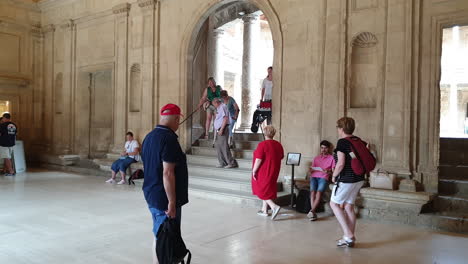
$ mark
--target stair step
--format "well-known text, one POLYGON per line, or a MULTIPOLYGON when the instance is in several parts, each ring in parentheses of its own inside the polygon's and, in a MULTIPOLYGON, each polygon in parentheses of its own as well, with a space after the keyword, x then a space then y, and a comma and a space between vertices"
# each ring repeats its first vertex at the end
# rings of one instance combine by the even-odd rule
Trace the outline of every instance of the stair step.
MULTIPOLYGON (((193 146, 192 149, 192 154, 195 155, 209 156, 213 157, 217 157, 217 153, 215 148, 207 147, 197 147, 193 146)), ((253 151, 252 150, 232 149, 231 152, 234 158, 239 159, 237 158, 244 159, 252 159, 253 155, 253 151)))
MULTIPOLYGON (((254 207, 258 208, 262 206, 262 201, 255 196, 250 193, 210 187, 191 184, 189 186, 189 194, 199 197, 204 198, 217 200, 227 202, 231 204, 233 203, 249 207, 254 207)), ((283 206, 288 204, 290 200, 290 194, 286 192, 278 192, 278 198, 274 201, 278 204, 283 206)))
POLYGON ((430 227, 434 229, 452 232, 461 233, 468 233, 468 214, 463 214, 455 212, 437 212, 439 213, 423 214, 418 217, 423 217, 427 222, 425 225, 430 227))
POLYGON ((246 181, 250 181, 251 175, 251 170, 236 168, 227 169, 223 168, 217 168, 213 166, 193 165, 189 164, 189 176, 200 176, 215 177, 223 179, 234 179, 246 181))
MULTIPOLYGON (((246 180, 233 179, 227 178, 221 178, 214 176, 201 176, 189 175, 189 184, 199 186, 204 186, 214 188, 218 190, 227 190, 238 191, 242 192, 251 193, 252 189, 250 179, 246 180)), ((282 185, 283 186, 281 182, 277 182, 277 191, 283 191, 282 185)))
MULTIPOLYGON (((235 141, 262 141, 264 140, 263 136, 261 132, 255 134, 253 133, 243 133, 235 132, 233 136, 235 141)), ((214 137, 212 132, 210 132, 209 139, 209 140, 213 140, 213 136, 214 137)))
POLYGON ((461 180, 443 179, 439 179, 439 193, 446 195, 457 195, 468 196, 468 180, 461 180))
MULTIPOLYGON (((187 155, 187 159, 190 167, 190 164, 197 165, 206 166, 210 166, 214 167, 218 165, 218 161, 216 157, 211 156, 195 155, 187 155)), ((252 166, 252 160, 250 159, 236 159, 239 166, 239 169, 246 169, 251 170, 252 166)))
POLYGON ((445 212, 453 212, 465 214, 468 214, 468 197, 462 196, 439 195, 434 201, 434 208, 436 211, 445 212))
POLYGON ((468 166, 464 165, 457 165, 459 166, 453 165, 440 165, 439 168, 439 179, 447 179, 460 180, 464 180, 462 179, 468 180, 468 166))
MULTIPOLYGON (((245 141, 237 140, 239 141, 234 140, 235 148, 238 149, 251 150, 255 150, 258 145, 261 141, 245 141)), ((199 139, 199 146, 202 147, 212 147, 213 145, 213 139, 208 140, 206 139, 199 139)))
MULTIPOLYGON (((192 183, 192 177, 189 184, 189 194, 194 195, 198 197, 217 200, 246 206, 251 207, 261 207, 262 201, 255 196, 251 194, 251 190, 247 191, 229 189, 210 186, 204 185, 199 185, 192 183)), ((279 205, 285 205, 289 204, 290 200, 290 194, 284 191, 278 193, 276 201, 279 205)), ((144 179, 135 180, 135 185, 139 187, 143 186, 144 179)))

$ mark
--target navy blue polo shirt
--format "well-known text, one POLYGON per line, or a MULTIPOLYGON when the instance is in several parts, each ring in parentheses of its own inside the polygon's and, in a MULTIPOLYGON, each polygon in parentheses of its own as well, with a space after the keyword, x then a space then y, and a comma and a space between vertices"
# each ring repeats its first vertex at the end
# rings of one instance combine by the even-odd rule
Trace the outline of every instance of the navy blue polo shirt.
POLYGON ((182 150, 178 141, 178 136, 169 128, 165 126, 159 125, 145 137, 143 142, 141 156, 144 167, 144 180, 143 189, 144 195, 149 207, 164 211, 168 209, 168 200, 163 183, 163 162, 170 163, 175 163, 176 207, 181 207, 188 202, 188 173, 186 155, 182 150))

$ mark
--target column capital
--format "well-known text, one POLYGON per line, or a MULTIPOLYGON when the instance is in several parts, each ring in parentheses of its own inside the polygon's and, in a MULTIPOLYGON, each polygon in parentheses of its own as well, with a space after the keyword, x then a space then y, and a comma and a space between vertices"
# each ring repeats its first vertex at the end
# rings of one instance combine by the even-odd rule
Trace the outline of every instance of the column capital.
POLYGON ((225 30, 220 28, 216 28, 214 29, 213 30, 213 36, 214 38, 218 38, 222 36, 223 34, 224 36, 225 30))
POLYGON ((259 15, 253 14, 249 14, 244 16, 243 15, 242 19, 245 25, 245 23, 253 23, 257 21, 259 17, 259 15))
POLYGON ((120 4, 113 7, 112 10, 115 15, 128 15, 129 12, 131 7, 131 4, 127 3, 122 3, 124 4, 120 4))
POLYGON ((160 0, 138 0, 137 2, 139 7, 142 9, 147 10, 151 10, 155 9, 156 5, 159 1, 160 0))
POLYGON ((72 30, 75 25, 74 21, 71 19, 67 19, 65 20, 60 24, 60 28, 64 30, 68 29, 72 30))
POLYGON ((31 26, 30 32, 32 35, 32 36, 36 37, 41 38, 45 35, 44 34, 43 30, 39 24, 38 24, 31 26))
POLYGON ((55 29, 55 25, 51 24, 49 24, 43 27, 42 28, 42 32, 45 34, 52 32, 54 32, 56 28, 55 29))

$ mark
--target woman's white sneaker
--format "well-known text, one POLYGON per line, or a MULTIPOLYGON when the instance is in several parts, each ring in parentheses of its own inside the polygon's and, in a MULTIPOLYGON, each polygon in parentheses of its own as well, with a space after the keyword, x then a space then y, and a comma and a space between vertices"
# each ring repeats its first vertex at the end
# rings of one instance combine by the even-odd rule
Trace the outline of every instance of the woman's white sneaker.
POLYGON ((117 183, 119 185, 126 184, 126 181, 124 180, 122 180, 117 183))
POLYGON ((114 184, 116 181, 115 180, 111 178, 112 179, 109 179, 105 182, 107 183, 114 184))

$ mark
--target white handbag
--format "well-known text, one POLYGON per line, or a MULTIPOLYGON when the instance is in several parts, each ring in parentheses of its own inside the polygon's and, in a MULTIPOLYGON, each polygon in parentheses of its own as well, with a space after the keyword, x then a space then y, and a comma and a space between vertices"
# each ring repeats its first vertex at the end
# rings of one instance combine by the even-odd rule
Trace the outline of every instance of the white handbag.
POLYGON ((395 173, 391 173, 387 171, 382 169, 378 169, 377 171, 372 171, 370 174, 369 183, 370 181, 370 187, 373 188, 383 189, 396 190, 397 188, 397 176, 395 173))

